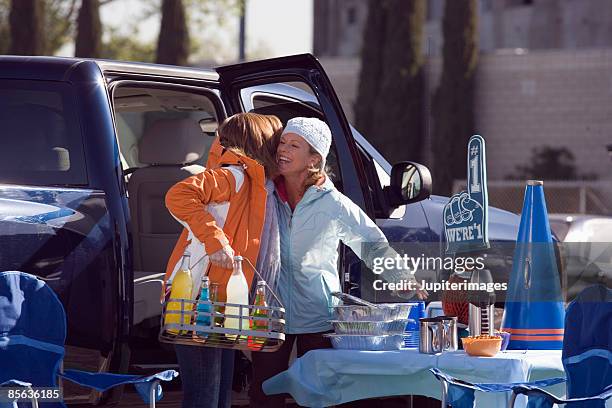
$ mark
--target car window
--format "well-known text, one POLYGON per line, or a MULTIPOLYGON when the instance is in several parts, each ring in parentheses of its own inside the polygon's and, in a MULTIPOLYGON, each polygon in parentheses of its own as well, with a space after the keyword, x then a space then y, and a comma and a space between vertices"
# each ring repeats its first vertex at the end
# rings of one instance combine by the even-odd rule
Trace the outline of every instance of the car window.
POLYGON ((388 214, 388 208, 383 192, 383 186, 381 183, 375 163, 372 157, 358 144, 357 145, 361 156, 361 160, 364 166, 366 175, 368 182, 368 188, 373 201, 376 218, 387 218, 388 214))
POLYGON ((378 177, 378 181, 382 189, 385 185, 386 186, 390 185, 390 176, 378 162, 374 159, 372 160, 378 177))
MULTIPOLYGON (((303 84, 299 86, 294 82, 241 89, 241 95, 245 110, 265 114, 273 114, 279 117, 284 124, 290 118, 300 116, 324 118, 318 107, 316 99, 311 91, 306 91, 307 85, 303 84), (297 94, 298 98, 292 98, 287 94, 297 94), (304 92, 296 92, 295 87, 304 92)), ((361 145, 357 143, 358 150, 361 155, 362 162, 365 167, 369 194, 372 196, 376 218, 401 218, 404 214, 405 206, 400 206, 389 215, 383 192, 384 186, 390 185, 390 176, 381 164, 376 161, 361 145)), ((342 192, 342 181, 335 148, 333 142, 327 162, 331 178, 338 189, 342 192)))
MULTIPOLYGON (((282 122, 284 126, 288 120, 295 117, 314 117, 324 120, 324 116, 319 109, 315 99, 312 100, 307 98, 315 98, 307 84, 292 82, 285 84, 275 84, 278 88, 265 89, 254 91, 263 87, 245 88, 241 90, 245 111, 271 115, 276 115, 282 122), (306 100, 295 99, 275 92, 285 89, 285 85, 303 91, 301 95, 306 97, 306 100)), ((326 170, 332 181, 338 190, 342 192, 343 188, 341 173, 338 161, 337 151, 333 140, 326 162, 326 170)))
POLYGON ((84 154, 83 143, 73 90, 70 84, 61 82, 16 80, 0 80, 0 93, 2 97, 0 104, 0 129, 2 129, 0 155, 0 183, 40 185, 87 185, 87 177, 84 154))
MULTIPOLYGON (((204 164, 218 125, 218 114, 213 100, 207 95, 178 90, 138 86, 119 86, 113 94, 116 126, 119 146, 124 170, 128 168, 136 168, 145 166, 139 159, 139 145, 143 137, 154 123, 162 120, 177 119, 189 119, 199 124, 203 132, 201 136, 209 141, 206 148, 197 164, 204 164)), ((172 138, 172 133, 167 135, 172 138)))
MULTIPOLYGON (((352 128, 353 135, 357 144, 363 153, 369 157, 367 161, 373 163, 376 175, 376 177, 372 177, 382 190, 386 186, 390 186, 390 178, 391 166, 375 149, 356 129, 352 128)), ((393 210, 389 215, 382 215, 377 218, 399 219, 403 218, 408 206, 402 205, 393 210)), ((384 200, 382 205, 386 205, 386 200, 383 195, 382 199, 384 200)))

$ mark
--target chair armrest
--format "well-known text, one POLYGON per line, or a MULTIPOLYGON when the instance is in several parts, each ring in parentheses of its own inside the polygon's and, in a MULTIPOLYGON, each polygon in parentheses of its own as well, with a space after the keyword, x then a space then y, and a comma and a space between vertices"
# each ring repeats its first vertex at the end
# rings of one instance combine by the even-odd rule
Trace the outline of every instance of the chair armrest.
POLYGON ((516 390, 521 389, 518 387, 525 387, 525 389, 534 389, 538 387, 545 387, 561 383, 567 380, 561 377, 522 383, 473 383, 461 380, 450 376, 435 368, 428 370, 441 382, 442 388, 442 407, 446 408, 446 404, 452 404, 461 403, 466 404, 473 403, 474 399, 474 391, 489 392, 513 392, 510 407, 512 407, 516 398, 516 390))
MULTIPOLYGON (((28 389, 32 391, 32 384, 30 383, 14 379, 12 379, 1 383, 0 382, 0 387, 20 387, 28 389)), ((30 394, 31 395, 30 400, 33 408, 38 408, 38 401, 33 391, 30 394)))
POLYGON ((170 381, 179 375, 177 371, 173 370, 168 370, 149 376, 103 373, 93 373, 76 370, 67 370, 59 374, 61 377, 74 383, 103 392, 120 385, 133 384, 144 402, 149 404, 160 399, 162 395, 161 390, 160 381, 170 381), (153 395, 155 400, 150 400, 153 395))
MULTIPOLYGON (((513 387, 513 395, 517 395, 519 394, 526 395, 528 398, 535 397, 545 398, 552 403, 559 404, 563 404, 596 400, 600 400, 604 401, 612 397, 612 385, 608 386, 598 395, 588 397, 567 399, 559 398, 552 394, 538 387, 525 385, 522 385, 513 387)), ((512 404, 509 408, 513 408, 512 404)))

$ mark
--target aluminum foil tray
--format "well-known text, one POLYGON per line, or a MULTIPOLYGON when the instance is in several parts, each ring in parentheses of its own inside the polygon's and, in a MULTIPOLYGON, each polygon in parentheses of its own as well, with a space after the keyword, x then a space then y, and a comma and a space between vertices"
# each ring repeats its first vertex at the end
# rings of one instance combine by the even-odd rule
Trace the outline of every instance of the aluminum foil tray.
POLYGON ((385 321, 342 321, 334 320, 330 321, 336 334, 372 335, 402 334, 405 330, 408 319, 401 319, 399 320, 383 322, 385 321))
POLYGON ((378 336, 360 335, 328 334, 323 335, 330 338, 333 348, 338 349, 358 350, 377 351, 383 351, 398 350, 402 347, 403 341, 403 335, 399 334, 395 335, 382 335, 378 336))
POLYGON ((366 306, 354 305, 345 305, 335 306, 334 309, 335 320, 342 321, 376 321, 383 322, 392 321, 400 319, 407 319, 413 304, 394 303, 396 304, 380 304, 375 308, 366 306))

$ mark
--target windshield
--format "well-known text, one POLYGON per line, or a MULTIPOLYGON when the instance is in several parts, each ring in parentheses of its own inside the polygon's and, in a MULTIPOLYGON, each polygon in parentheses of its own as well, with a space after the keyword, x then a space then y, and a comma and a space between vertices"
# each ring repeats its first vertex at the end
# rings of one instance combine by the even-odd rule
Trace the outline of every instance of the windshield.
POLYGON ((87 180, 82 140, 78 117, 75 110, 75 102, 70 85, 66 83, 46 81, 0 80, 0 136, 1 143, 0 156, 0 183, 38 185, 78 185, 87 184, 87 180))

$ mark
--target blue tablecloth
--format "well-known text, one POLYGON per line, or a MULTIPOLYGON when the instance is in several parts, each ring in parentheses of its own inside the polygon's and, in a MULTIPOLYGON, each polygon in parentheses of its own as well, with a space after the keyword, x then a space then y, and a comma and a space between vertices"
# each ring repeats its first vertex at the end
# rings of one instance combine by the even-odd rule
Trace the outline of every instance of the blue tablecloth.
MULTIPOLYGON (((436 367, 450 375, 473 382, 522 382, 564 376, 564 372, 561 360, 561 351, 510 351, 498 353, 496 357, 489 358, 468 356, 462 351, 432 355, 422 354, 415 350, 386 351, 382 352, 326 349, 311 351, 295 361, 289 369, 266 381, 263 385, 264 392, 268 394, 289 393, 302 406, 323 407, 361 399, 398 395, 422 395, 441 399, 441 385, 427 369, 436 367)), ((502 394, 476 392, 476 407, 505 407, 509 396, 502 394)), ((548 387, 550 392, 560 396, 565 394, 564 384, 548 387)), ((526 401, 520 397, 515 407, 523 407, 526 401)))

